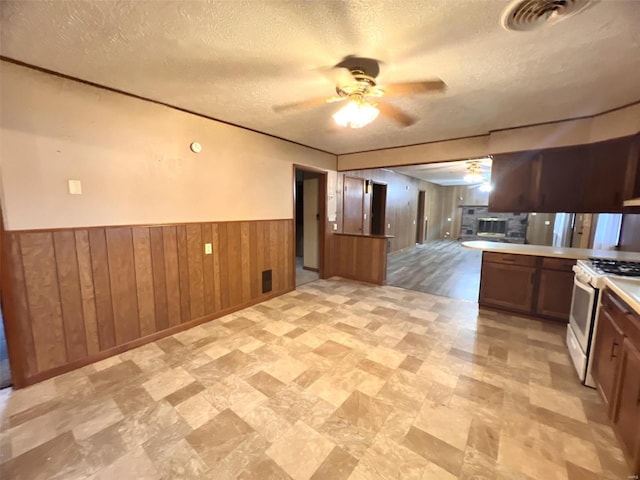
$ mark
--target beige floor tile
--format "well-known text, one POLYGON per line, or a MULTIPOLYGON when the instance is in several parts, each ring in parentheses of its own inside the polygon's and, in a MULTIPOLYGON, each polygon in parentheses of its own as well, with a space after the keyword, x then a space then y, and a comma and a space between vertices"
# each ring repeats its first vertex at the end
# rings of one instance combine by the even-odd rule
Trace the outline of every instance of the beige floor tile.
POLYGON ((33 480, 97 478, 222 479, 391 479, 591 480, 627 478, 630 473, 596 391, 577 384, 564 344, 565 331, 560 325, 478 310, 476 304, 389 287, 375 287, 338 279, 314 281, 288 294, 19 391, 0 391, 0 477, 33 480))
POLYGON ((460 450, 464 450, 467 444, 472 421, 472 416, 452 409, 448 407, 444 406, 433 405, 429 402, 425 402, 414 422, 415 427, 444 441, 460 450))
POLYGON ((588 422, 583 408, 582 403, 578 397, 560 392, 547 387, 531 384, 529 389, 530 397, 530 402, 534 405, 545 408, 552 411, 566 416, 584 423, 588 422))
POLYGON ((292 477, 296 480, 308 480, 334 449, 335 444, 302 422, 297 422, 291 430, 283 435, 266 450, 266 454, 270 457, 292 477))
POLYGON ((154 377, 150 380, 142 384, 152 398, 157 401, 186 386, 196 380, 187 371, 180 367, 172 370, 162 372, 154 377))
POLYGON ((176 406, 175 408, 178 412, 190 426, 194 430, 200 427, 216 416, 219 412, 204 396, 202 393, 198 393, 176 406))

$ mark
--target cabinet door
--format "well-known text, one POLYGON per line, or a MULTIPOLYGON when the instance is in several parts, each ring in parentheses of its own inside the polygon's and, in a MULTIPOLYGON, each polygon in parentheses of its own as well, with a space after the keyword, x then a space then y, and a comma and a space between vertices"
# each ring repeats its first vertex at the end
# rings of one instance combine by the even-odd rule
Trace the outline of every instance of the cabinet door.
POLYGON ((640 464, 640 352, 629 340, 625 338, 621 354, 620 377, 616 405, 614 411, 613 421, 616 426, 626 454, 630 461, 635 474, 639 474, 640 464))
POLYGON ((493 155, 491 181, 493 188, 489 196, 488 206, 490 212, 526 212, 531 211, 530 195, 532 182, 533 159, 537 157, 537 151, 493 155))
POLYGON ((589 161, 589 152, 587 146, 574 146, 544 150, 540 156, 538 177, 535 183, 533 193, 534 202, 532 211, 543 212, 569 212, 584 211, 579 207, 582 201, 583 173, 588 167, 589 161))
POLYGON ((583 206, 579 211, 584 212, 622 212, 623 200, 632 198, 638 167, 638 160, 637 155, 633 155, 633 142, 631 138, 621 138, 593 144, 589 146, 590 152, 589 167, 585 170, 583 206))
POLYGON ((535 278, 536 268, 532 267, 516 265, 510 265, 488 262, 483 262, 482 267, 479 300, 479 304, 528 313, 532 313, 533 286, 535 278))
POLYGON ((569 320, 570 309, 573 289, 573 272, 546 269, 542 269, 540 273, 538 295, 536 308, 536 312, 540 315, 560 320, 567 321, 569 320))
POLYGON ((615 313, 610 306, 602 304, 599 312, 593 359, 592 374, 597 386, 607 405, 610 405, 613 399, 616 376, 620 359, 624 336, 620 327, 614 317, 615 313))

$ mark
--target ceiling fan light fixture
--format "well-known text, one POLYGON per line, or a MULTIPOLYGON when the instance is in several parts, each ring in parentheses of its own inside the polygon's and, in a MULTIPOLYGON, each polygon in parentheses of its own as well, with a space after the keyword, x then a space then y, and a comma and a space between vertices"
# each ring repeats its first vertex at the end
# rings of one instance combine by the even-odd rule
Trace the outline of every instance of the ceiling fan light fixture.
POLYGON ((464 181, 468 183, 480 183, 483 179, 482 171, 480 165, 478 161, 473 161, 468 164, 466 174, 464 177, 464 181))
POLYGON ((333 117, 337 124, 344 127, 361 128, 375 120, 379 114, 377 106, 368 102, 359 100, 350 100, 346 105, 333 115, 333 117))

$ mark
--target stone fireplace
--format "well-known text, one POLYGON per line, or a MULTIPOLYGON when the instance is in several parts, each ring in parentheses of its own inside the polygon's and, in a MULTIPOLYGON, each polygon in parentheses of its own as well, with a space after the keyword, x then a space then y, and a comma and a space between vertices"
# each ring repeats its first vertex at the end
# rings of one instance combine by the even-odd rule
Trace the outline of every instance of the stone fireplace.
POLYGON ((490 213, 487 206, 461 206, 462 210, 462 218, 459 239, 464 240, 482 240, 503 242, 510 243, 525 243, 528 214, 524 213, 490 213))

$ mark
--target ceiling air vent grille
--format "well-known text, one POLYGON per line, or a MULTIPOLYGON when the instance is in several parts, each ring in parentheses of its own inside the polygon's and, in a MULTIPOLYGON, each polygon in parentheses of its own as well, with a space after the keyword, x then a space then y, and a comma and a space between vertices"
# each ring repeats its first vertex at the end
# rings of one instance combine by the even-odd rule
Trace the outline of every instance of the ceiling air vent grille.
POLYGON ((529 31, 546 25, 555 23, 574 15, 581 11, 594 2, 593 0, 513 0, 505 9, 502 14, 501 21, 502 26, 507 30, 520 31, 529 31))

